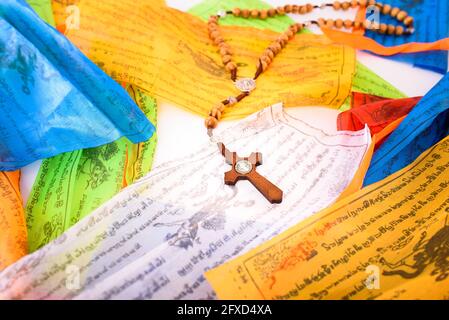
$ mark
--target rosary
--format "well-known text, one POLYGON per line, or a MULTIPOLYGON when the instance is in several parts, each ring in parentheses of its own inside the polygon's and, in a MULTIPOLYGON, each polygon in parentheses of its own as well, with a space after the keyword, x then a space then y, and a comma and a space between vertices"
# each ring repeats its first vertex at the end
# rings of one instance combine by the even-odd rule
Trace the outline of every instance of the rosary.
MULTIPOLYGON (((217 125, 225 108, 236 104, 250 94, 256 87, 256 80, 268 67, 275 57, 300 30, 313 24, 330 28, 363 29, 394 36, 408 35, 414 33, 413 24, 414 20, 408 13, 396 7, 371 0, 354 0, 342 2, 337 1, 328 4, 316 5, 307 4, 303 5, 287 5, 266 10, 253 10, 236 8, 231 11, 220 10, 216 15, 209 16, 208 25, 209 37, 219 49, 223 64, 228 72, 235 86, 241 93, 235 97, 230 97, 213 107, 205 121, 209 136, 212 136, 212 131, 217 125), (228 13, 236 17, 255 19, 265 19, 283 15, 287 13, 300 14, 306 14, 316 9, 322 9, 326 7, 332 7, 336 10, 362 7, 375 6, 383 15, 389 15, 405 26, 372 22, 368 20, 358 21, 335 19, 326 19, 310 20, 303 23, 295 23, 289 26, 287 30, 268 46, 258 60, 257 68, 253 78, 237 78, 237 66, 232 60, 232 50, 221 35, 218 26, 219 18, 225 18, 228 13)), ((271 203, 282 203, 283 192, 268 180, 256 172, 256 167, 262 163, 262 153, 253 153, 248 157, 239 157, 235 152, 231 152, 219 141, 218 146, 221 154, 225 157, 227 163, 231 165, 232 169, 225 173, 225 185, 235 185, 238 180, 249 180, 265 197, 271 203)))

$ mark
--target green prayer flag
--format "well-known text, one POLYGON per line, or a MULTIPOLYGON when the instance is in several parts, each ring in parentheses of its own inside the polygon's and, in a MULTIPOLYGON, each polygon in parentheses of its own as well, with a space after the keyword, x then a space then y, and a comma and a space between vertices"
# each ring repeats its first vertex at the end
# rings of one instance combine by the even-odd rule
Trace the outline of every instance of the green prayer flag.
POLYGON ((55 27, 55 22, 52 9, 51 0, 26 0, 26 1, 42 19, 50 25, 54 27, 55 27))
MULTIPOLYGON (((99 147, 80 150, 62 154, 44 160, 32 189, 26 208, 29 251, 33 252, 54 239, 85 216, 118 193, 124 187, 130 184, 150 171, 156 146, 157 137, 155 133, 149 141, 133 145, 126 137, 99 147)), ((157 117, 156 101, 138 88, 129 85, 127 91, 154 125, 157 117)))

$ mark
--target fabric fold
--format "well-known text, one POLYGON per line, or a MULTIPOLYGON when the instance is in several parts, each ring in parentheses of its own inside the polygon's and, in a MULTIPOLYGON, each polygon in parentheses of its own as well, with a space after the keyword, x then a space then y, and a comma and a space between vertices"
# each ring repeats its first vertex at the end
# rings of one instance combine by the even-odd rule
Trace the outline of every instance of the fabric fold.
POLYGON ((19 191, 20 173, 18 170, 13 172, 0 172, 0 257, 0 271, 23 256, 28 252, 27 247, 27 233, 24 212, 22 204, 22 199, 19 191))
POLYGON ((122 88, 89 60, 62 35, 38 17, 34 11, 23 1, 4 0, 0 4, 0 109, 3 115, 0 119, 0 170, 12 171, 39 159, 78 149, 98 146, 116 140, 122 136, 126 136, 134 143, 148 140, 154 132, 154 127, 122 88))

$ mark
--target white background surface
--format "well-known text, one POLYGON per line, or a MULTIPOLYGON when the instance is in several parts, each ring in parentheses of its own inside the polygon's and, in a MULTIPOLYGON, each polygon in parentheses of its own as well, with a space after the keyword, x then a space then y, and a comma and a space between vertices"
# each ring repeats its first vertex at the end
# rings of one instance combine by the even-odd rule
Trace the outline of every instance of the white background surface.
MULTIPOLYGON (((180 157, 208 141, 204 124, 204 118, 187 112, 169 103, 158 101, 158 121, 157 125, 158 141, 154 163, 154 167, 168 160, 180 157)), ((357 59, 362 63, 408 96, 420 96, 425 94, 442 78, 441 74, 416 68, 411 65, 382 58, 363 52, 357 52, 357 59)), ((336 119, 338 111, 333 109, 310 106, 312 107, 290 108, 286 111, 328 132, 336 131, 336 119)), ((38 161, 22 169, 21 189, 25 204, 39 168, 41 161, 38 161)), ((298 21, 320 17, 329 18, 347 18, 354 19, 355 10, 351 9, 346 12, 340 11, 336 12, 330 9, 320 10, 307 16, 292 15, 291 17, 298 21)), ((304 4, 308 3, 317 4, 332 2, 328 0, 264 0, 274 6, 289 4, 304 4)), ((203 0, 166 0, 168 5, 182 10, 187 10, 203 0)), ((231 125, 236 121, 222 121, 219 125, 220 130, 231 125)), ((217 97, 217 102, 223 100, 224 97, 217 97)), ((318 29, 311 30, 318 33, 318 29)))

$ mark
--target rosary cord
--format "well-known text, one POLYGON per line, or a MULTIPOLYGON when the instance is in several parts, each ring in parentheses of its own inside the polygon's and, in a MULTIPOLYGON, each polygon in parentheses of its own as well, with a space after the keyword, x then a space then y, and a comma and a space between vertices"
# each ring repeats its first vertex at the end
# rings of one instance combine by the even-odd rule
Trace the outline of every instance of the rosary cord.
POLYGON ((219 48, 223 64, 225 68, 230 74, 231 79, 242 93, 236 97, 230 97, 213 107, 205 120, 205 124, 208 130, 209 136, 212 136, 212 130, 217 126, 220 119, 225 108, 233 105, 240 101, 249 95, 251 90, 255 89, 255 81, 268 67, 276 56, 298 32, 311 25, 316 25, 320 27, 336 28, 339 29, 344 28, 348 29, 352 28, 369 30, 384 34, 396 36, 409 35, 414 32, 414 19, 405 11, 387 4, 380 3, 375 0, 352 0, 343 2, 337 1, 320 5, 313 5, 309 4, 301 5, 287 5, 274 8, 260 10, 258 9, 243 9, 237 8, 227 11, 221 10, 215 15, 210 16, 208 23, 209 37, 219 48), (232 51, 230 45, 226 43, 218 28, 218 22, 220 18, 225 18, 227 14, 232 15, 235 17, 265 19, 284 15, 289 13, 298 14, 306 14, 318 8, 332 7, 336 10, 347 10, 350 8, 376 6, 381 13, 385 15, 389 15, 405 25, 405 26, 373 22, 366 20, 361 21, 357 20, 327 19, 309 20, 302 23, 294 23, 272 43, 268 46, 258 60, 257 69, 253 78, 245 78, 237 81, 237 65, 232 60, 232 51))

